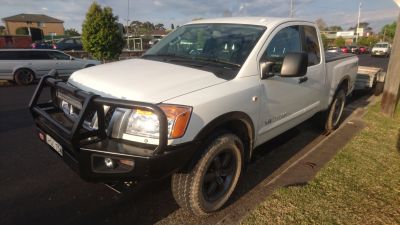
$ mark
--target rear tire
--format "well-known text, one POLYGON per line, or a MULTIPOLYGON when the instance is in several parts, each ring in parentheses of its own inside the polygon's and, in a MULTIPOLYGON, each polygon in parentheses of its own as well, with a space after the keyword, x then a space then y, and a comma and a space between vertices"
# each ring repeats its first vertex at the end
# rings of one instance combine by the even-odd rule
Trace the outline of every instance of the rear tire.
POLYGON ((203 216, 220 209, 227 201, 233 192, 239 179, 243 165, 243 143, 236 135, 230 134, 223 134, 212 141, 208 146, 201 158, 193 169, 188 173, 177 173, 172 176, 171 186, 173 195, 179 206, 192 213, 199 216, 203 216))
POLYGON ((31 84, 34 80, 35 76, 33 72, 29 69, 22 68, 24 69, 20 69, 15 72, 14 77, 15 82, 19 85, 27 85, 31 84))
POLYGON ((341 122, 345 104, 346 102, 346 93, 344 88, 340 88, 336 93, 332 102, 329 109, 328 108, 325 124, 325 132, 329 134, 330 133, 338 128, 341 122))
POLYGON ((320 112, 313 118, 313 122, 317 128, 323 130, 326 135, 330 134, 332 132, 339 127, 339 126, 341 122, 346 98, 345 90, 343 87, 338 90, 337 91, 333 98, 332 102, 327 110, 320 112))

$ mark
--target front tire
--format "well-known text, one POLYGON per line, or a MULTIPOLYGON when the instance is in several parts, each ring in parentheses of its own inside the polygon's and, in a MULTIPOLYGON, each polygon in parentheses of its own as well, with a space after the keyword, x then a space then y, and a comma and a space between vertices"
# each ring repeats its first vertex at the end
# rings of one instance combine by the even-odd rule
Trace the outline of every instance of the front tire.
POLYGON ((27 85, 31 84, 34 80, 35 76, 33 72, 29 69, 27 69, 23 68, 25 69, 20 69, 15 72, 14 77, 15 82, 19 85, 27 85))
POLYGON ((236 135, 230 134, 220 135, 210 143, 203 155, 191 172, 187 173, 177 173, 172 176, 171 184, 173 196, 180 207, 198 216, 203 216, 220 209, 227 201, 233 192, 239 179, 243 165, 243 143, 236 135))

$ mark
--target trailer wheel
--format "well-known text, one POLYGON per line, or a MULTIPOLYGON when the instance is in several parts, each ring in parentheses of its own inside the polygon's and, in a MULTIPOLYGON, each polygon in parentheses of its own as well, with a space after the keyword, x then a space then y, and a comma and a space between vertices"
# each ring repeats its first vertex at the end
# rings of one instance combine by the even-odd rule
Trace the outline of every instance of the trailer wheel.
POLYGON ((203 216, 220 209, 227 201, 234 190, 239 179, 243 164, 243 143, 236 135, 230 134, 223 134, 210 143, 203 155, 191 172, 187 173, 177 173, 172 176, 171 186, 173 195, 179 206, 188 211, 196 215, 203 216))

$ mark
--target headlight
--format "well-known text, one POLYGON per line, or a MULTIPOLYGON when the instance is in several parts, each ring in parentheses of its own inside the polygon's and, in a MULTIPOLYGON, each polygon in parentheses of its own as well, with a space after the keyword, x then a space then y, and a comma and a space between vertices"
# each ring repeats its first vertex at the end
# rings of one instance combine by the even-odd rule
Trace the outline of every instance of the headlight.
MULTIPOLYGON (((129 118, 127 126, 126 133, 137 136, 141 136, 153 138, 159 138, 159 119, 157 115, 151 111, 140 109, 134 109, 131 114, 129 118)), ((192 109, 191 107, 185 106, 171 105, 161 104, 160 107, 166 115, 168 122, 168 138, 179 138, 183 136, 185 132, 191 115, 192 109)))

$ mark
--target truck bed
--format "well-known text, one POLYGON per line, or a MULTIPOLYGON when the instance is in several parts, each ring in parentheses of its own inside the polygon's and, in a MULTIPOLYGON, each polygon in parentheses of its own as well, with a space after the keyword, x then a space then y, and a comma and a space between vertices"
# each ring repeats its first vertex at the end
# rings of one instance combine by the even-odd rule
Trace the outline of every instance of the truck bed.
POLYGON ((329 52, 325 52, 325 59, 326 63, 339 60, 350 57, 352 57, 355 55, 353 54, 345 53, 329 52))

